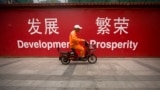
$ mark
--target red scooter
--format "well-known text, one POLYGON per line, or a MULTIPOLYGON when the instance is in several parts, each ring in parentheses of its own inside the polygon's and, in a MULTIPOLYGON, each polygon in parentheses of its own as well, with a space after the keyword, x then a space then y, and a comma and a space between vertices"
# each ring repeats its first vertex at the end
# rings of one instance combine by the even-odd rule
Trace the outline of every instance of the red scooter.
MULTIPOLYGON (((70 63, 70 61, 87 61, 91 64, 95 64, 97 62, 97 58, 95 54, 94 53, 96 50, 96 45, 89 44, 86 40, 84 43, 85 49, 85 58, 80 58, 75 50, 76 49, 71 49, 71 51, 65 52, 60 52, 59 60, 60 60, 62 64, 66 65, 70 63)), ((59 47, 58 50, 59 52, 59 47)))

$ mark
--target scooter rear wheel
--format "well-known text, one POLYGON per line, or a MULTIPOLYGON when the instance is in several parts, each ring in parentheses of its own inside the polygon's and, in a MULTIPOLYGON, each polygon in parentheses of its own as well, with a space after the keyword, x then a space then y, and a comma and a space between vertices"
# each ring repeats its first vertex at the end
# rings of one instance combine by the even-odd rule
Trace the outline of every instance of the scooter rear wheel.
POLYGON ((97 57, 93 54, 88 57, 88 62, 91 64, 95 64, 97 61, 97 57))
POLYGON ((67 57, 62 57, 61 59, 61 63, 65 65, 67 65, 71 62, 70 61, 67 57))

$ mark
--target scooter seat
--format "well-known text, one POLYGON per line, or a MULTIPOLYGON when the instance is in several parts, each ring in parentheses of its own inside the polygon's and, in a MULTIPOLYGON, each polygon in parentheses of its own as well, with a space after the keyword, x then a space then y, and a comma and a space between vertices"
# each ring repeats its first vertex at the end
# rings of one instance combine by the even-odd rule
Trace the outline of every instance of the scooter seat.
POLYGON ((71 48, 72 49, 70 50, 75 52, 75 49, 71 48))
POLYGON ((59 52, 62 54, 68 54, 68 52, 64 51, 59 52))

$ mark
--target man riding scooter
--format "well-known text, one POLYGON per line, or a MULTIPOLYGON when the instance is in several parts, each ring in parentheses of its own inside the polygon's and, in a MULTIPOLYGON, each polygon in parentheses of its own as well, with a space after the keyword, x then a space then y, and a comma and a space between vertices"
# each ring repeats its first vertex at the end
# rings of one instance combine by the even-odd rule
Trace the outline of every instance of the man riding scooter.
POLYGON ((80 52, 80 56, 79 54, 81 60, 84 60, 85 58, 85 50, 82 45, 81 46, 79 42, 84 42, 85 40, 77 37, 78 32, 83 28, 79 25, 74 25, 74 30, 72 31, 71 32, 69 36, 69 40, 70 46, 71 49, 75 49, 75 50, 80 52))
MULTIPOLYGON (((78 25, 75 25, 74 28, 73 32, 72 30, 69 36, 69 39, 71 51, 65 52, 66 51, 61 51, 60 53, 59 60, 60 60, 62 64, 66 65, 70 63, 71 60, 76 61, 87 61, 91 64, 93 64, 97 62, 97 58, 95 54, 93 52, 97 51, 96 50, 96 48, 94 44, 90 44, 83 39, 77 37, 78 32, 82 29, 82 27, 78 25), (84 50, 83 46, 80 45, 80 42, 84 42, 84 46, 85 48, 84 50), (79 55, 75 52, 78 51, 79 51, 79 55)), ((59 53, 59 48, 57 48, 57 49, 59 53)))

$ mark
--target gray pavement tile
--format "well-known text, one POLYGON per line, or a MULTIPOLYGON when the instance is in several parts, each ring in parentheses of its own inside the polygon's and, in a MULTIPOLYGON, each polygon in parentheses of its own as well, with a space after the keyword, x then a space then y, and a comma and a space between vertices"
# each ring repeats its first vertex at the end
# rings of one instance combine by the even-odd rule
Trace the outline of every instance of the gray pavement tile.
POLYGON ((36 87, 21 87, 17 89, 20 90, 45 90, 45 88, 40 87, 42 88, 36 87))
POLYGON ((27 80, 47 80, 49 76, 47 75, 28 75, 27 78, 27 80))
POLYGON ((141 62, 151 66, 154 66, 154 68, 159 68, 160 70, 160 59, 156 59, 158 60, 155 59, 153 60, 138 60, 141 62))
POLYGON ((72 64, 74 65, 69 65, 68 67, 63 74, 63 76, 71 76, 73 73, 75 69, 76 65, 77 64, 72 64))
POLYGON ((86 81, 82 83, 80 87, 85 88, 96 88, 96 82, 92 81, 86 81))
POLYGON ((0 79, 4 79, 15 80, 47 80, 49 76, 47 75, 32 75, 18 74, 2 74, 4 75, 0 75, 0 79))
POLYGON ((94 76, 94 78, 93 79, 97 81, 112 81, 116 80, 115 76, 107 75, 100 75, 98 76, 94 76))
POLYGON ((142 82, 136 81, 132 81, 134 82, 130 82, 133 86, 135 88, 146 88, 146 84, 145 84, 142 82))
POLYGON ((45 90, 45 88, 39 87, 34 87, 30 89, 27 90, 45 90))
POLYGON ((157 75, 157 76, 160 75, 160 73, 150 70, 137 70, 135 71, 128 71, 133 75, 137 75, 135 76, 139 75, 137 76, 141 75, 145 75, 143 76, 147 75, 145 76, 157 75))
POLYGON ((33 83, 31 86, 38 87, 57 87, 55 88, 60 87, 64 87, 62 88, 68 87, 68 81, 46 81, 38 80, 34 82, 33 83))
POLYGON ((81 86, 81 82, 79 81, 73 81, 69 83, 68 87, 73 88, 77 88, 81 86))
POLYGON ((133 88, 160 88, 160 81, 131 81, 128 83, 132 84, 133 88))
POLYGON ((97 81, 96 88, 133 88, 133 86, 127 81, 97 81))
POLYGON ((18 90, 19 88, 20 87, 8 86, 0 86, 0 90, 18 90))
POLYGON ((75 80, 76 81, 78 80, 83 81, 81 80, 87 81, 85 80, 89 81, 94 80, 94 77, 93 76, 89 76, 85 75, 86 76, 82 75, 76 75, 78 76, 74 76, 70 77, 70 80, 74 81, 75 80))
POLYGON ((138 78, 137 79, 137 81, 160 81, 160 75, 148 75, 150 76, 143 75, 139 75, 134 77, 138 78))
POLYGON ((88 90, 85 88, 72 88, 72 90, 88 90))
POLYGON ((11 60, 13 61, 9 61, 5 63, 0 63, 0 67, 2 67, 15 63, 19 62, 21 60, 11 60))
POLYGON ((96 87, 96 83, 92 81, 70 81, 68 87, 71 88, 95 88, 96 87))
POLYGON ((58 90, 74 90, 71 88, 58 88, 58 90))
POLYGON ((99 90, 99 88, 86 88, 86 90, 99 90))
POLYGON ((156 67, 145 63, 137 60, 135 60, 135 62, 143 66, 155 71, 159 73, 160 73, 160 68, 156 68, 156 67))
POLYGON ((51 75, 46 79, 48 80, 61 81, 65 81, 69 80, 73 77, 75 76, 64 76, 60 75, 62 76, 58 75, 51 75))
POLYGON ((160 88, 160 81, 145 81, 144 83, 146 84, 148 88, 160 88))
POLYGON ((44 84, 42 84, 46 81, 42 80, 34 80, 32 84, 30 85, 33 87, 43 87, 44 84))
POLYGON ((18 90, 32 90, 33 87, 19 87, 18 90))
POLYGON ((115 81, 135 81, 139 79, 137 79, 138 75, 137 77, 132 75, 128 75, 130 76, 126 75, 122 76, 124 75, 117 76, 119 75, 115 76, 113 76, 115 79, 115 81))
POLYGON ((63 88, 68 87, 68 83, 69 85, 68 81, 56 81, 55 84, 56 87, 62 87, 63 88))
POLYGON ((5 74, 0 74, 0 79, 5 79, 14 80, 18 78, 22 78, 24 76, 22 75, 17 75, 5 74))
POLYGON ((45 88, 45 90, 58 90, 58 88, 52 88, 54 87, 50 88, 52 87, 47 88, 49 87, 45 88))
POLYGON ((160 90, 157 88, 100 88, 97 90, 160 90))
POLYGON ((0 80, 0 86, 4 86, 13 80, 0 80))
POLYGON ((30 86, 33 82, 33 80, 14 80, 12 81, 5 85, 8 86, 30 86))

